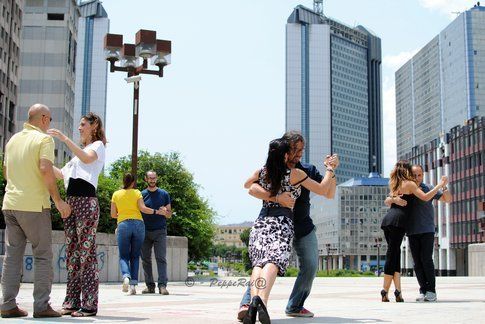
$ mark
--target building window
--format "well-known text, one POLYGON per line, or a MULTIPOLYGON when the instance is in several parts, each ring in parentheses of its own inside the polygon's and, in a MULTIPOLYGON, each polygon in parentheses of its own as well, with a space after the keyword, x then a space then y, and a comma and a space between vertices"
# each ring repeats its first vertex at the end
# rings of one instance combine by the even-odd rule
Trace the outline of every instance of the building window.
POLYGON ((26 7, 43 7, 43 0, 27 0, 26 3, 26 7))
POLYGON ((47 14, 47 19, 50 20, 54 20, 63 21, 64 19, 64 14, 50 13, 47 14))

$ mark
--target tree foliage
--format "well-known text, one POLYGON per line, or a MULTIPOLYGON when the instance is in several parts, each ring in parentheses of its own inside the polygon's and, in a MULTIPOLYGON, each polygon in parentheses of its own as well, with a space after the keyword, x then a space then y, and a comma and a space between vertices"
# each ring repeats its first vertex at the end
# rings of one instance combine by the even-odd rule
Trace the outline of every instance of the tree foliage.
POLYGON ((244 265, 245 270, 247 271, 251 269, 252 265, 250 260, 248 251, 250 235, 251 228, 247 228, 240 234, 240 238, 243 243, 245 244, 246 248, 243 249, 242 254, 242 261, 244 265))
POLYGON ((244 248, 240 248, 235 246, 230 246, 222 244, 216 244, 211 247, 211 255, 215 257, 221 257, 231 259, 229 258, 236 259, 241 259, 244 248))
POLYGON ((247 228, 243 230, 243 231, 240 235, 240 237, 241 241, 245 244, 246 248, 249 246, 249 239, 251 228, 247 228))
MULTIPOLYGON (((168 220, 167 225, 168 235, 185 236, 188 238, 189 250, 189 259, 194 260, 201 260, 209 257, 212 244, 212 240, 215 234, 215 225, 214 223, 215 213, 209 206, 207 200, 203 199, 198 193, 199 186, 194 181, 193 176, 185 167, 182 162, 178 153, 172 153, 164 154, 156 153, 152 155, 146 151, 140 151, 138 158, 137 187, 141 189, 145 188, 144 176, 147 171, 152 170, 156 172, 159 179, 158 186, 164 189, 170 194, 172 201, 171 205, 174 212, 172 217, 168 220)), ((111 165, 110 176, 115 179, 122 179, 124 174, 131 171, 131 156, 127 156, 119 159, 111 165)))

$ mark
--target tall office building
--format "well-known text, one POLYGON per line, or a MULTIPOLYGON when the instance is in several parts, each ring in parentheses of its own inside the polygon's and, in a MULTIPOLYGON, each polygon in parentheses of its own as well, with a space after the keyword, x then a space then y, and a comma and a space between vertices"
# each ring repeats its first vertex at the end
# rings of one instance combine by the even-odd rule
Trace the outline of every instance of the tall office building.
MULTIPOLYGON (((21 44, 21 64, 20 85, 19 108, 17 112, 17 129, 21 128, 23 122, 26 121, 28 108, 34 103, 43 103, 50 107, 53 120, 51 126, 60 130, 72 139, 73 134, 74 98, 76 65, 77 27, 79 16, 79 10, 75 0, 26 0, 23 19, 23 30, 21 44)), ((56 140, 55 157, 58 165, 71 158, 71 154, 66 145, 56 140)))
POLYGON ((74 140, 78 143, 80 138, 77 129, 77 124, 82 116, 89 112, 93 112, 100 116, 105 123, 106 117, 107 68, 103 47, 104 41, 104 37, 109 31, 109 21, 107 14, 99 0, 92 0, 88 1, 81 1, 79 5, 81 17, 79 18, 78 29, 76 65, 75 99, 74 116, 74 140))
POLYGON ((338 181, 342 182, 354 177, 366 176, 371 172, 382 173, 382 132, 381 85, 381 52, 380 39, 361 26, 353 28, 325 16, 317 6, 314 11, 298 5, 288 19, 286 27, 286 130, 301 130, 306 140, 306 149, 303 160, 321 167, 324 155, 331 153, 339 153, 341 163, 337 173, 338 181))
MULTIPOLYGON (((302 160, 322 168, 325 154, 339 153, 341 163, 336 171, 337 181, 341 183, 355 177, 367 176, 371 172, 382 173, 382 124, 381 91, 381 48, 380 39, 361 26, 353 28, 323 15, 322 0, 314 0, 314 10, 297 5, 288 19, 286 27, 286 130, 300 130, 306 141, 305 153, 302 160)), ((336 247, 339 241, 338 235, 339 229, 335 220, 340 217, 337 199, 329 200, 319 196, 312 196, 310 213, 316 226, 316 233, 319 244, 320 267, 324 266, 321 261, 327 256, 326 244, 336 247)))
MULTIPOLYGON (((436 268, 440 275, 468 275, 469 244, 480 243, 485 243, 485 232, 480 229, 483 216, 483 208, 485 201, 485 116, 473 118, 467 121, 465 126, 457 125, 446 133, 428 143, 414 147, 404 157, 414 163, 422 165, 424 170, 424 182, 435 185, 443 174, 449 175, 449 187, 453 197, 451 204, 435 203, 435 223, 436 227, 434 257, 436 268)), ((413 265, 409 248, 406 248, 403 254, 404 259, 402 263, 407 270, 411 270, 413 265)))
POLYGON ((15 118, 18 102, 19 74, 20 58, 20 40, 22 21, 23 5, 23 1, 18 0, 12 1, 4 1, 0 2, 0 153, 3 153, 5 145, 16 130, 15 124, 15 118))
POLYGON ((413 147, 428 143, 443 133, 449 132, 451 128, 462 124, 467 120, 477 116, 485 116, 485 74, 481 71, 485 70, 485 13, 485 6, 476 6, 461 14, 398 70, 395 75, 396 83, 396 118, 397 154, 399 158, 410 152, 413 147))

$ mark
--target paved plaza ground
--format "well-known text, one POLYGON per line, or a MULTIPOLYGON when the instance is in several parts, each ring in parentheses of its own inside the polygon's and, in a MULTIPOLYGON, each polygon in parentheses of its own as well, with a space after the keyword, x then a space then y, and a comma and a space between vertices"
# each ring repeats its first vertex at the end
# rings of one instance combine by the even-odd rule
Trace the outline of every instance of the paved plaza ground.
MULTIPOLYGON (((406 303, 395 303, 392 294, 391 303, 381 303, 379 292, 381 288, 382 278, 316 278, 312 293, 306 304, 307 308, 315 313, 315 317, 310 319, 297 319, 286 317, 284 311, 295 278, 278 278, 274 287, 269 305, 270 315, 274 324, 293 323, 427 323, 485 323, 485 277, 437 277, 438 303, 418 303, 414 301, 418 287, 415 278, 403 278, 403 296, 406 303)), ((129 296, 121 292, 121 284, 101 284, 100 289, 100 300, 98 317, 76 319, 69 317, 42 320, 46 322, 62 322, 69 323, 82 321, 86 322, 113 323, 135 322, 152 323, 202 323, 206 324, 227 323, 237 323, 236 314, 244 287, 223 288, 219 286, 211 286, 211 282, 194 281, 194 287, 189 287, 183 282, 170 283, 168 288, 171 294, 167 296, 158 295, 141 295, 129 296)), ((21 319, 2 319, 2 323, 24 323, 37 320, 32 317, 32 284, 22 284, 18 300, 19 305, 29 311, 29 317, 21 319)), ((51 295, 52 305, 55 309, 60 307, 65 290, 65 284, 55 284, 51 295)), ((238 283, 238 278, 220 278, 238 283)), ((141 285, 138 290, 143 290, 141 285)))

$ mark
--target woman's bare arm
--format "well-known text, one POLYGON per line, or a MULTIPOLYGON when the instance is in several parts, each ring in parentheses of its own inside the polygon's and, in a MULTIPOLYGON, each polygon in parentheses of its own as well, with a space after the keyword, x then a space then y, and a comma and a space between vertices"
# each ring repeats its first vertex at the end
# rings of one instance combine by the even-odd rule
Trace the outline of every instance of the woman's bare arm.
POLYGON ((257 181, 259 178, 259 176, 260 170, 256 170, 246 181, 244 184, 244 188, 247 189, 249 189, 253 183, 257 181))
POLYGON ((437 193, 440 189, 446 185, 447 181, 447 177, 442 177, 442 179, 440 183, 431 190, 429 192, 425 193, 419 188, 415 182, 411 181, 406 181, 403 185, 403 189, 410 192, 420 199, 420 200, 427 201, 431 200, 437 193))

